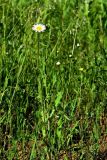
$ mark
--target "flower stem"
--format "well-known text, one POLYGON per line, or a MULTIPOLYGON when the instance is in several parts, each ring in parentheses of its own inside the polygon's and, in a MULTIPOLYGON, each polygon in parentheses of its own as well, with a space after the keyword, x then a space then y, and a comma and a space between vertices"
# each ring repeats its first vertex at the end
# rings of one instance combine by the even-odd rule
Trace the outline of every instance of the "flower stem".
POLYGON ((37 60, 37 65, 38 67, 39 56, 40 48, 39 50, 40 44, 40 36, 38 32, 37 36, 38 42, 37 46, 38 44, 37 48, 38 47, 37 60))

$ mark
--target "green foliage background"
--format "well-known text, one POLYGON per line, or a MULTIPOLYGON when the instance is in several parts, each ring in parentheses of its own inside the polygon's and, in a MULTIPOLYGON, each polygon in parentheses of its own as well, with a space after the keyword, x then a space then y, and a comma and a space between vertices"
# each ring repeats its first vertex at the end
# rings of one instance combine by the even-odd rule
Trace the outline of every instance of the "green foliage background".
MULTIPOLYGON (((103 0, 86 0, 82 1, 76 0, 47 0, 43 1, 33 0, 0 0, 0 82, 0 136, 1 146, 0 159, 18 160, 25 159, 29 160, 56 159, 67 159, 92 160, 102 146, 99 143, 101 137, 107 135, 106 125, 104 122, 104 128, 101 124, 102 117, 106 119, 107 93, 107 2, 103 0), (39 34, 33 31, 32 26, 36 23, 41 23, 45 24, 47 28, 45 32, 39 34), (59 66, 56 65, 57 62, 61 62, 59 66)), ((102 140, 102 144, 106 146, 106 142, 102 140)))

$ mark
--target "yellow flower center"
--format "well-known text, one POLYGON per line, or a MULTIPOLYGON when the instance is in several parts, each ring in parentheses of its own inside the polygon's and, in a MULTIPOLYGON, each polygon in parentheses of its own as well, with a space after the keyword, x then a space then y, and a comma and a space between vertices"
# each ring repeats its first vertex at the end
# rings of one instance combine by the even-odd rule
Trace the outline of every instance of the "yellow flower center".
POLYGON ((39 31, 43 30, 42 29, 42 26, 37 26, 36 30, 37 29, 39 31))

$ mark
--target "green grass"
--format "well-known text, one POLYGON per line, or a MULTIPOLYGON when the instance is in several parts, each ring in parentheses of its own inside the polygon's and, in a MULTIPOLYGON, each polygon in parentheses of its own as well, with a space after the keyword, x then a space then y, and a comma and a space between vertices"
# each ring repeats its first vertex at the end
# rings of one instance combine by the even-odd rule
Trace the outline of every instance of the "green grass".
POLYGON ((107 150, 107 142, 106 138, 107 134, 106 114, 107 98, 107 2, 104 0, 86 0, 82 1, 76 0, 54 0, 50 1, 46 0, 35 1, 31 0, 0 0, 0 83, 0 138, 1 144, 0 159, 5 160, 62 160, 71 160, 93 160, 96 155, 107 150), (45 32, 39 34, 33 31, 32 26, 36 23, 44 23, 47 27, 45 32), (55 64, 60 61, 60 66, 55 64), (38 49, 38 42, 39 44, 39 52, 38 49))

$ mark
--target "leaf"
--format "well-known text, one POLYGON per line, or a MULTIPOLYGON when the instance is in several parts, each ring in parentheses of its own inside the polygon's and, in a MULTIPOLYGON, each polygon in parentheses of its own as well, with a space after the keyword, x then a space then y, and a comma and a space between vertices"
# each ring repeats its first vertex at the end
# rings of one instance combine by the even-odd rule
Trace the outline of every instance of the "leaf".
POLYGON ((60 139, 62 135, 61 130, 57 129, 57 135, 59 139, 60 139))
POLYGON ((61 91, 57 93, 57 97, 55 101, 55 106, 57 107, 59 105, 63 95, 63 92, 61 91))

